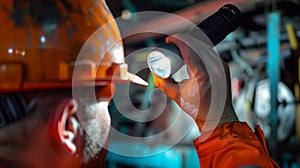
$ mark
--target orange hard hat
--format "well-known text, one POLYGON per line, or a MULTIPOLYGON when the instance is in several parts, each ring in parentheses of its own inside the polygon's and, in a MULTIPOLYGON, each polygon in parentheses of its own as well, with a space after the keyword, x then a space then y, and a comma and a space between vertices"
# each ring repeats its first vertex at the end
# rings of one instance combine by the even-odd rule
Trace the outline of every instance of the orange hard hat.
POLYGON ((18 0, 7 0, 0 2, 0 24, 1 28, 0 35, 0 92, 31 90, 42 89, 70 87, 76 85, 104 85, 112 80, 116 82, 133 82, 144 85, 148 83, 127 71, 127 64, 125 64, 122 40, 116 23, 104 0, 94 1, 96 0, 44 0, 40 1, 18 0))

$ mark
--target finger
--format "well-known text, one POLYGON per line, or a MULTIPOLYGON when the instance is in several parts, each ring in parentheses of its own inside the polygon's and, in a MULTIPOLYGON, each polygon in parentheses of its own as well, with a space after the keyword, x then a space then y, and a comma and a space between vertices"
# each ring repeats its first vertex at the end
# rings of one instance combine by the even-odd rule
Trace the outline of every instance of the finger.
POLYGON ((169 36, 166 38, 166 42, 168 43, 172 43, 177 46, 180 51, 182 57, 184 61, 187 65, 191 64, 191 66, 196 66, 195 63, 194 59, 196 58, 195 55, 195 54, 191 48, 189 47, 188 43, 189 42, 185 40, 178 35, 173 35, 175 36, 169 36))
MULTIPOLYGON (((192 45, 188 44, 192 42, 191 41, 184 38, 187 36, 178 34, 176 35, 167 37, 166 40, 167 43, 172 43, 178 47, 182 56, 183 60, 187 66, 187 70, 189 74, 189 75, 192 79, 195 75, 196 77, 198 73, 206 69, 202 61, 195 51, 190 47, 192 45)), ((198 46, 198 42, 197 45, 197 47, 202 47, 200 43, 199 46, 198 46)), ((194 43, 193 45, 195 45, 194 43)))
POLYGON ((158 77, 156 77, 153 73, 154 83, 154 84, 168 96, 175 101, 178 102, 179 96, 180 96, 179 93, 179 87, 178 83, 171 78, 163 79, 162 79, 158 77))

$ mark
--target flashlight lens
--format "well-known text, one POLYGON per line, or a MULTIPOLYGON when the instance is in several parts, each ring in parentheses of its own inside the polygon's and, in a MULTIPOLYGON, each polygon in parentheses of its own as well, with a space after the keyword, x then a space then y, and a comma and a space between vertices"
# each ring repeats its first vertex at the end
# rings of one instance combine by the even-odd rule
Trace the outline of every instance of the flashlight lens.
POLYGON ((159 51, 153 51, 147 56, 148 65, 153 74, 160 78, 164 79, 169 77, 171 73, 171 63, 170 59, 161 52, 159 51))

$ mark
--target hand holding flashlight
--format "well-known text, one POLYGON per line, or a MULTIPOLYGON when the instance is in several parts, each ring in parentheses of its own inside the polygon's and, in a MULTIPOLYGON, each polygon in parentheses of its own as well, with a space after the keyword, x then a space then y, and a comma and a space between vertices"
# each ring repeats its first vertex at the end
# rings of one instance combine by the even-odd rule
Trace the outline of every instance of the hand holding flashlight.
MULTIPOLYGON (((179 82, 177 82, 171 78, 162 79, 153 74, 155 85, 171 98, 187 113, 193 118, 201 131, 208 131, 211 125, 220 125, 226 122, 238 121, 237 117, 232 106, 231 99, 231 95, 229 71, 228 65, 223 60, 220 67, 216 62, 215 59, 218 55, 211 47, 188 35, 184 34, 178 34, 176 35, 167 37, 167 43, 172 43, 178 47, 182 56, 184 62, 187 66, 187 71, 190 78, 179 82), (219 74, 221 79, 222 72, 225 72, 225 88, 222 88, 226 94, 222 100, 224 102, 217 102, 211 99, 212 97, 212 83, 208 71, 211 67, 215 73, 217 79, 219 74), (210 107, 225 102, 225 107, 219 111, 221 112, 213 111, 213 114, 208 115, 210 107), (209 68, 200 58, 201 56, 207 58, 206 62, 212 62, 209 68), (206 130, 201 129, 205 123, 207 124, 206 130), (197 52, 194 50, 195 46, 198 50, 197 52), (198 52, 198 51, 202 52, 200 57, 198 52)), ((222 80, 218 84, 222 85, 222 80)))
POLYGON ((147 60, 150 69, 154 77, 154 81, 157 87, 167 94, 171 98, 186 112, 195 120, 201 132, 212 130, 221 124, 238 120, 231 103, 231 89, 228 65, 221 60, 218 54, 216 54, 212 47, 217 44, 225 38, 230 33, 239 27, 239 22, 241 17, 241 13, 238 8, 230 4, 226 4, 215 13, 203 21, 195 28, 184 34, 178 34, 174 36, 169 36, 166 40, 167 44, 162 44, 149 53, 147 60), (174 81, 170 76, 179 70, 183 64, 186 64, 188 73, 190 78, 179 82, 174 81))

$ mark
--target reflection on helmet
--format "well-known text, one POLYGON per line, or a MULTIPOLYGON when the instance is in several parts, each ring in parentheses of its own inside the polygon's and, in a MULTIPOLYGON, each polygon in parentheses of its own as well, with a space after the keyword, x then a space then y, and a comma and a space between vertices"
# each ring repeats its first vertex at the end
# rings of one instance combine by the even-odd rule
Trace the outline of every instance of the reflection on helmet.
POLYGON ((124 61, 123 46, 120 34, 115 21, 104 0, 20 0, 8 0, 0 2, 0 24, 1 28, 0 35, 0 91, 10 91, 64 87, 71 87, 73 70, 75 63, 77 68, 81 70, 78 79, 83 80, 80 82, 95 80, 100 84, 112 79, 112 74, 116 75, 115 79, 122 80, 127 80, 127 67, 124 61), (86 40, 99 28, 102 28, 96 35, 84 48, 84 56, 77 60, 78 54, 86 40), (114 72, 109 72, 114 69, 114 72))

